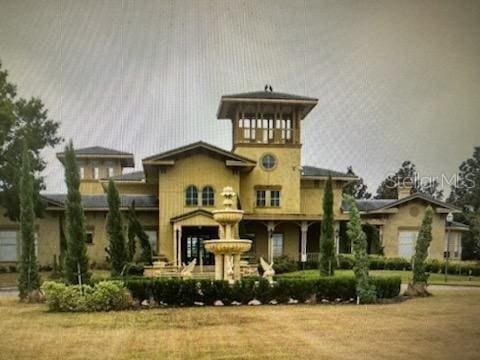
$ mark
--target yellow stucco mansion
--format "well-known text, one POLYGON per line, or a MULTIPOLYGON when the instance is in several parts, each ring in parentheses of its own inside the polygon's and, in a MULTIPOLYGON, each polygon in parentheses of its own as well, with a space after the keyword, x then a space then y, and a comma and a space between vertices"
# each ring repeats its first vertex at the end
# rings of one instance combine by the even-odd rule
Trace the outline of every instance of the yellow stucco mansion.
MULTIPOLYGON (((344 230, 349 212, 342 201, 342 187, 355 179, 352 175, 302 164, 301 126, 317 103, 317 99, 268 91, 263 91, 224 96, 221 99, 216 118, 232 121, 232 152, 202 142, 198 142, 142 159, 143 171, 129 172, 123 170, 134 167, 134 154, 94 146, 76 151, 81 180, 82 199, 87 221, 89 260, 98 264, 104 263, 107 244, 105 221, 108 209, 105 192, 108 178, 113 178, 120 192, 123 210, 134 201, 138 215, 148 234, 155 254, 174 264, 186 263, 201 256, 204 264, 213 264, 213 256, 203 251, 203 240, 218 238, 218 224, 212 219, 212 210, 222 208, 220 193, 224 187, 231 186, 238 195, 237 207, 244 211, 244 219, 237 232, 252 239, 253 243, 249 257, 254 262, 261 256, 270 260, 283 254, 298 260, 306 259, 307 253, 318 253, 322 212, 322 201, 325 181, 330 175, 333 180, 337 251, 346 251, 344 230)), ((399 256, 409 258, 414 252, 415 241, 425 208, 430 205, 434 208, 433 237, 429 255, 434 258, 443 258, 446 250, 446 214, 460 211, 443 202, 418 194, 410 195, 410 188, 398 188, 399 199, 357 201, 364 222, 378 227, 385 255, 391 257, 399 256)), ((41 265, 52 264, 54 256, 60 254, 60 235, 64 220, 64 194, 42 194, 48 205, 45 217, 36 221, 38 259, 41 265)), ((0 215, 0 263, 16 262, 20 252, 19 225, 0 215)), ((453 223, 450 227, 450 258, 459 258, 461 253, 460 234, 466 229, 460 224, 453 223)), ((58 160, 63 161, 64 153, 57 153, 58 160)))

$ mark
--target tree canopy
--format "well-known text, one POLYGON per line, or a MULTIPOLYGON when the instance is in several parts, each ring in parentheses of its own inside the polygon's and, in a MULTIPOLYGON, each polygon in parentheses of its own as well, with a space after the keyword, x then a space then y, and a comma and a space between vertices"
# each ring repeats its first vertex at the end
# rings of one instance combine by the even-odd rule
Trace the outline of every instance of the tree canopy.
POLYGON ((380 199, 398 199, 397 185, 408 182, 412 184, 412 193, 421 193, 432 197, 436 199, 441 199, 443 196, 443 190, 439 189, 439 182, 435 179, 429 179, 429 181, 422 181, 418 174, 415 164, 410 161, 404 161, 396 173, 388 176, 382 182, 379 186, 376 193, 375 198, 380 199))
MULTIPOLYGON (((351 182, 344 186, 343 191, 344 194, 349 195, 357 199, 370 199, 372 196, 372 194, 368 192, 368 186, 364 182, 363 178, 359 177, 360 178, 356 181, 351 182)), ((347 169, 347 173, 350 175, 357 176, 351 165, 347 169)))
POLYGON ((40 156, 41 150, 47 147, 53 147, 61 142, 62 138, 57 135, 59 124, 48 118, 48 112, 39 98, 32 98, 28 100, 18 97, 16 86, 8 81, 8 72, 3 69, 0 61, 0 205, 6 209, 6 216, 15 221, 19 220, 20 216, 19 195, 19 182, 21 170, 20 166, 23 144, 24 142, 31 155, 30 164, 33 176, 32 184, 33 188, 32 196, 35 214, 40 217, 44 208, 38 193, 45 188, 44 180, 40 173, 44 170, 46 163, 40 156))
POLYGON ((456 183, 452 187, 448 200, 450 202, 463 210, 462 214, 456 215, 456 219, 469 225, 471 231, 463 236, 462 253, 462 258, 467 259, 480 259, 480 146, 476 146, 474 150, 472 157, 462 162, 460 166, 456 183))

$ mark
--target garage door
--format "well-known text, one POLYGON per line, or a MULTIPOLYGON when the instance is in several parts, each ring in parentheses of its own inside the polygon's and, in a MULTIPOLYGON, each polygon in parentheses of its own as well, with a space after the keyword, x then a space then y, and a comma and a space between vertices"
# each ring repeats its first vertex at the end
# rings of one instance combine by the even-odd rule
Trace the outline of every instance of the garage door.
POLYGON ((416 240, 418 232, 416 231, 400 231, 399 234, 398 245, 399 243, 399 249, 398 253, 400 257, 403 257, 409 259, 414 255, 415 249, 416 240))
POLYGON ((0 261, 17 261, 17 231, 0 231, 0 261))

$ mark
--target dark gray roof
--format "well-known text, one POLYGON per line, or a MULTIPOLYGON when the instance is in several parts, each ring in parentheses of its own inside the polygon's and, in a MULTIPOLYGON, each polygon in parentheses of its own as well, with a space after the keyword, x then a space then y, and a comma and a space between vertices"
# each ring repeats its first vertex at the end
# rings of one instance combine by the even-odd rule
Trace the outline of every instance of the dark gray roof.
POLYGON ((469 229, 469 226, 465 224, 458 222, 454 221, 451 223, 451 227, 455 227, 460 228, 469 229))
MULTIPOLYGON (((134 171, 136 172, 132 172, 115 176, 114 176, 110 178, 116 181, 141 181, 145 179, 145 176, 143 171, 134 171)), ((103 179, 107 179, 109 178, 105 178, 103 179)))
MULTIPOLYGON (((120 195, 121 205, 122 208, 125 208, 132 204, 134 200, 136 209, 149 208, 155 209, 158 208, 158 201, 155 196, 147 195, 120 195)), ((82 204, 85 209, 104 209, 108 208, 107 195, 105 194, 100 194, 96 195, 82 195, 82 204)), ((67 194, 42 194, 41 196, 48 202, 53 203, 59 206, 64 206, 67 194)))
MULTIPOLYGON (((97 146, 91 146, 93 147, 88 147, 74 150, 77 155, 117 155, 115 156, 122 155, 133 155, 132 153, 124 152, 113 149, 97 146)), ((59 155, 64 153, 62 151, 59 155)))
POLYGON ((335 177, 351 177, 353 181, 356 177, 357 176, 347 173, 345 173, 327 169, 310 166, 302 166, 302 171, 301 175, 304 176, 313 176, 326 177, 330 176, 335 177))
POLYGON ((234 98, 257 99, 268 99, 289 100, 318 101, 318 99, 297 95, 282 93, 278 92, 262 91, 255 92, 249 92, 237 94, 227 95, 222 96, 223 99, 234 98))
MULTIPOLYGON (((356 204, 359 211, 367 211, 365 212, 377 210, 396 202, 398 200, 392 199, 373 199, 371 200, 355 200, 356 204)), ((349 209, 348 205, 346 201, 342 201, 342 210, 344 211, 348 211, 349 209)))

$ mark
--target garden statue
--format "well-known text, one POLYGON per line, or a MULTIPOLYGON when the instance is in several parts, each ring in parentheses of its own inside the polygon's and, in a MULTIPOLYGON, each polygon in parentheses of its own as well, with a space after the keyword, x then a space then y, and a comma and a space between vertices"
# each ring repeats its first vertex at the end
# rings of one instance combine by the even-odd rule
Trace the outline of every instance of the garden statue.
POLYGON ((271 285, 273 282, 273 276, 275 275, 275 271, 273 268, 274 262, 273 264, 273 260, 271 264, 270 264, 261 257, 260 258, 260 263, 264 272, 263 273, 263 278, 267 280, 271 285))
POLYGON ((187 265, 183 264, 184 267, 183 268, 181 271, 180 276, 181 274, 182 279, 188 278, 192 278, 193 276, 193 274, 192 273, 195 267, 197 258, 195 258, 187 265))

